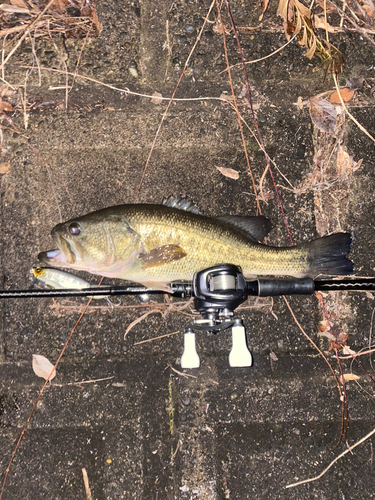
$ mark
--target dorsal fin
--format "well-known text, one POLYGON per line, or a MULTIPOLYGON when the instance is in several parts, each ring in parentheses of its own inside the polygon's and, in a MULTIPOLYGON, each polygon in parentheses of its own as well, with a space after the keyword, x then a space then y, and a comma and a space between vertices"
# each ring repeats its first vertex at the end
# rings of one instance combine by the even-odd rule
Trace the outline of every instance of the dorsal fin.
POLYGON ((268 234, 272 227, 270 220, 263 216, 222 216, 220 217, 216 217, 217 220, 222 221, 235 227, 245 232, 252 238, 257 241, 263 240, 268 234))
POLYGON ((199 209, 194 203, 187 199, 186 198, 176 197, 172 196, 168 198, 164 198, 162 204, 168 207, 186 211, 191 212, 195 214, 201 214, 200 210, 199 209))

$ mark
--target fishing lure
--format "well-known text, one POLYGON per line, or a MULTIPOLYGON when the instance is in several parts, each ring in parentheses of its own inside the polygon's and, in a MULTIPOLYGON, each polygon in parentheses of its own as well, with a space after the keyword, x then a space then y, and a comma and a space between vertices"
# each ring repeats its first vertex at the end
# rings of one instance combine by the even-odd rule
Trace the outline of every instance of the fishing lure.
MULTIPOLYGON (((77 289, 98 288, 97 285, 92 284, 84 279, 68 272, 53 268, 39 267, 40 266, 30 269, 34 277, 30 287, 32 287, 35 282, 39 282, 50 288, 57 289, 77 289)), ((96 295, 98 296, 93 296, 93 299, 105 299, 111 307, 118 306, 122 302, 115 304, 110 300, 108 296, 96 295)))

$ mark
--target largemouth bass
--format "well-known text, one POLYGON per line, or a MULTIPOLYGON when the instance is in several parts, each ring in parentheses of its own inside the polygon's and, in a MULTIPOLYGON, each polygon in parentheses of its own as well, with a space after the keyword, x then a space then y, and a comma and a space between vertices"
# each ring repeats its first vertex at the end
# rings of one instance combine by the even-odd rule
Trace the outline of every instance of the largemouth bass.
POLYGON ((168 284, 174 281, 191 281, 195 272, 222 263, 230 263, 241 267, 245 277, 266 276, 290 276, 345 275, 353 272, 353 263, 345 257, 350 252, 351 236, 347 233, 338 233, 292 247, 273 247, 258 243, 270 231, 270 222, 264 217, 248 217, 232 216, 212 218, 196 213, 195 207, 174 202, 174 206, 138 204, 117 206, 104 209, 67 221, 54 227, 51 234, 58 249, 40 253, 38 257, 44 263, 54 266, 87 271, 97 275, 128 280, 163 290, 168 290, 168 284))

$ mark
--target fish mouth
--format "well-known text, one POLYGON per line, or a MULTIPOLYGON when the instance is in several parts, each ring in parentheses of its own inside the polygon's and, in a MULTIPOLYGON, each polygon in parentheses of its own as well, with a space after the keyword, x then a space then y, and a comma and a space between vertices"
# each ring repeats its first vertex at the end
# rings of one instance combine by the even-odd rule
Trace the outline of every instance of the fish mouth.
POLYGON ((56 233, 53 235, 58 247, 58 249, 48 251, 39 253, 38 259, 45 264, 51 264, 56 266, 61 265, 72 265, 76 263, 76 255, 70 243, 63 237, 57 237, 56 233))

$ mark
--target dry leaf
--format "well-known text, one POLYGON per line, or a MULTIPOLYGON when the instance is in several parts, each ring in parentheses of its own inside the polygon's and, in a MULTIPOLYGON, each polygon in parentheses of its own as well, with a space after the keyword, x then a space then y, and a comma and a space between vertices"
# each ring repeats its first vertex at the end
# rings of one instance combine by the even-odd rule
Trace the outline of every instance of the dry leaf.
POLYGON ((337 165, 337 171, 338 175, 344 176, 348 176, 353 174, 361 165, 363 161, 363 158, 356 162, 354 161, 353 157, 348 154, 341 146, 338 152, 336 161, 337 165))
POLYGON ((5 174, 9 173, 10 169, 11 169, 11 165, 8 163, 1 163, 0 166, 0 174, 5 174))
POLYGON ((366 291, 366 295, 368 299, 369 297, 369 299, 374 300, 374 297, 373 293, 372 293, 368 291, 366 291))
POLYGON ((66 0, 54 0, 56 1, 52 4, 51 9, 60 13, 63 14, 66 12, 67 4, 66 0))
POLYGON ((33 370, 36 375, 47 380, 53 369, 53 372, 49 379, 50 381, 56 376, 56 372, 53 368, 54 366, 45 356, 33 354, 32 357, 33 358, 32 365, 33 370))
POLYGON ((269 355, 271 360, 275 362, 278 361, 278 358, 275 353, 271 351, 269 355))
POLYGON ((320 332, 322 332, 326 331, 328 324, 329 323, 325 320, 321 320, 323 321, 320 321, 318 328, 320 332))
POLYGON ((374 18, 375 16, 375 6, 372 0, 364 0, 360 3, 362 3, 362 7, 370 18, 374 18))
POLYGON ((345 381, 359 380, 360 378, 360 377, 354 374, 350 373, 345 373, 347 374, 343 374, 343 377, 345 381))
POLYGON ((269 2, 269 0, 262 0, 263 6, 261 15, 259 17, 259 22, 261 22, 263 18, 263 16, 265 12, 267 9, 269 2))
POLYGON ((10 0, 10 4, 13 6, 15 6, 21 8, 28 9, 28 7, 27 3, 23 0, 10 0))
POLYGON ((2 12, 14 13, 29 14, 30 12, 31 11, 27 8, 19 7, 6 4, 1 4, 0 6, 0 10, 4 11, 2 12))
MULTIPOLYGON (((342 98, 343 101, 346 102, 350 101, 352 99, 355 92, 356 91, 345 88, 340 90, 340 94, 342 98)), ((330 102, 335 104, 339 104, 341 103, 340 98, 338 92, 334 92, 331 96, 330 98, 330 102)))
POLYGON ((218 170, 225 176, 232 179, 237 180, 239 177, 239 172, 230 168, 220 167, 216 166, 217 170, 218 170))
POLYGON ((154 92, 152 95, 152 96, 151 100, 153 104, 158 105, 162 103, 162 94, 158 92, 154 92))
POLYGON ((234 99, 232 95, 228 95, 228 94, 223 93, 220 95, 220 99, 231 102, 231 101, 235 100, 234 99))
POLYGON ((317 98, 313 98, 310 102, 309 112, 312 120, 315 126, 320 130, 324 132, 333 134, 335 130, 336 125, 337 117, 335 109, 331 103, 327 101, 317 98))
POLYGON ((5 111, 13 111, 13 107, 8 102, 0 100, 0 112, 5 111))
POLYGON ((325 19, 316 15, 314 15, 314 24, 315 28, 323 29, 328 31, 328 32, 332 33, 336 32, 336 29, 329 24, 328 22, 326 23, 325 19))

